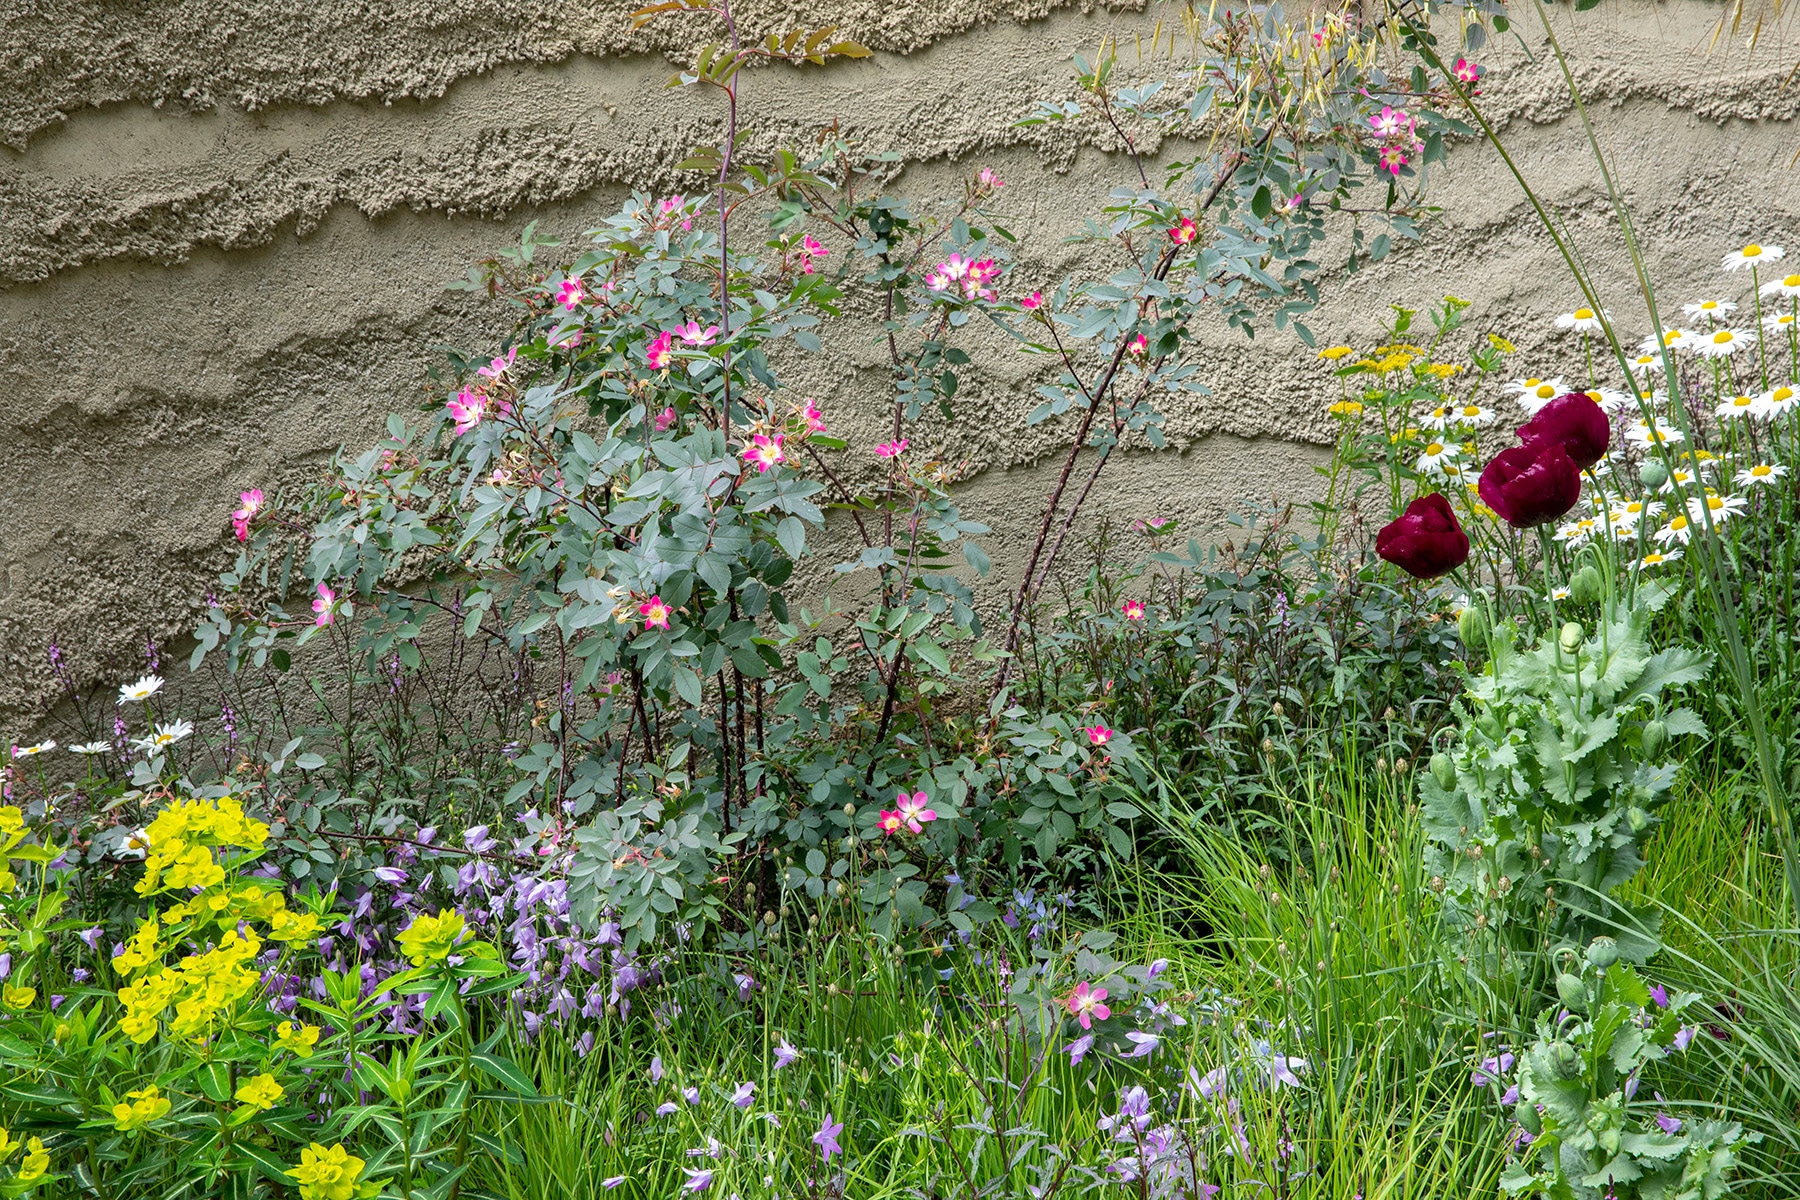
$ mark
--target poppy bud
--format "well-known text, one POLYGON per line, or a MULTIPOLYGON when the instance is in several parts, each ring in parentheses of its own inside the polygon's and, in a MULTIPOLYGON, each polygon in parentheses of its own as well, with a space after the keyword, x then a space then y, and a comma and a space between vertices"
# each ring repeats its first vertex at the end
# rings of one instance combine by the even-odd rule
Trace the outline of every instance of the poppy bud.
POLYGON ((1525 446, 1549 443, 1560 444, 1578 469, 1586 469, 1604 457, 1611 440, 1611 426, 1606 414, 1592 398, 1583 392, 1571 392, 1553 399, 1517 432, 1525 446))
POLYGON ((1599 601, 1604 596, 1604 585, 1600 572, 1590 563, 1583 566, 1575 575, 1570 583, 1570 597, 1578 603, 1590 603, 1599 601))
POLYGON ((1564 624, 1561 629, 1559 636, 1560 645, 1565 652, 1573 654, 1579 650, 1584 639, 1584 632, 1580 623, 1571 621, 1564 624))
POLYGON ((1415 499, 1400 517, 1380 530, 1375 544, 1378 554, 1418 579, 1436 578, 1463 564, 1468 558, 1470 545, 1445 497, 1436 492, 1415 499))
POLYGON ((1556 988, 1560 999, 1565 1007, 1578 1012, 1585 1010, 1588 996, 1586 986, 1578 976, 1570 973, 1561 973, 1556 980, 1556 988))
POLYGON ((1456 782, 1456 773, 1454 763, 1448 754, 1440 752, 1433 755, 1430 761, 1430 767, 1432 775, 1439 785, 1446 790, 1453 788, 1456 782))
POLYGON ((1564 448, 1559 443, 1546 442, 1515 447, 1501 453, 1490 462, 1480 477, 1478 489, 1481 500, 1505 521, 1517 528, 1529 528, 1555 520, 1568 512, 1579 498, 1581 484, 1579 472, 1564 448))
POLYGON ((1666 739, 1666 725, 1659 720, 1653 720, 1645 723, 1641 733, 1641 747, 1643 755, 1647 759, 1658 756, 1666 739))
POLYGON ((1472 652, 1486 650, 1491 633, 1491 628, 1485 610, 1472 603, 1464 608, 1458 619, 1458 630, 1459 636, 1465 647, 1472 652))

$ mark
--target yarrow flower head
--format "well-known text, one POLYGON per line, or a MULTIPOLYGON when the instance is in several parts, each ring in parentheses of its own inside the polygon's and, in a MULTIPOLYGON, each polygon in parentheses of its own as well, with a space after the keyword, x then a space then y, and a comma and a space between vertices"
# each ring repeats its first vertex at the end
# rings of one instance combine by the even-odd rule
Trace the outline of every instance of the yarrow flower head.
POLYGON ((247 542, 251 522, 264 504, 264 493, 259 489, 253 489, 240 493, 240 508, 232 512, 232 524, 237 540, 247 542))
POLYGON ((670 619, 674 608, 662 600, 658 593, 639 606, 639 614, 643 618, 645 629, 667 631, 670 627, 670 619))

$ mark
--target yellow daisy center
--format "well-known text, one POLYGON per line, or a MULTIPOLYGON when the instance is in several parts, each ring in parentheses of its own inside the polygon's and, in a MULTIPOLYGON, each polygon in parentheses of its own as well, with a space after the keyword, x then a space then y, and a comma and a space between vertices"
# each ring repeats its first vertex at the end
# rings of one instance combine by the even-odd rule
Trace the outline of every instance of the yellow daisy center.
POLYGON ((1760 464, 1750 469, 1750 474, 1754 477, 1766 477, 1772 474, 1772 469, 1767 465, 1760 464))
POLYGON ((1461 412, 1464 417, 1472 418, 1478 416, 1482 410, 1477 406, 1469 405, 1462 408, 1461 412))
POLYGON ((1443 453, 1445 447, 1440 443, 1433 442, 1429 444, 1426 449, 1427 456, 1435 456, 1443 453))
POLYGON ((1593 319, 1594 315, 1590 309, 1584 308, 1578 308, 1573 315, 1578 320, 1589 320, 1593 319))
POLYGON ((1783 386, 1775 389, 1771 394, 1771 401, 1778 403, 1784 402, 1792 398, 1794 394, 1793 390, 1789 387, 1783 386))
POLYGON ((1714 334, 1713 341, 1716 344, 1728 344, 1734 340, 1735 335, 1730 330, 1724 330, 1714 334))
POLYGON ((1715 496, 1708 496, 1708 506, 1710 510, 1716 512, 1724 507, 1723 500, 1715 496))
POLYGON ((1688 521, 1686 517, 1678 516, 1671 521, 1671 529, 1678 531, 1685 529, 1688 525, 1688 521))
POLYGON ((1660 564, 1663 560, 1663 556, 1659 553, 1652 553, 1645 556, 1643 563, 1646 565, 1655 565, 1660 564))
POLYGON ((1602 396, 1598 391, 1589 391, 1582 394, 1597 404, 1601 402, 1602 396))
POLYGON ((1705 311, 1710 311, 1718 307, 1718 302, 1712 301, 1705 301, 1698 306, 1705 311))
POLYGON ((1742 253, 1745 258, 1750 258, 1755 257, 1761 254, 1762 250, 1760 245, 1752 243, 1745 246, 1742 253))
POLYGON ((1538 397, 1547 399, 1555 396, 1555 390, 1547 385, 1536 387, 1535 393, 1538 397))
POLYGON ((1754 402, 1754 398, 1747 396, 1740 395, 1733 397, 1731 402, 1734 407, 1744 407, 1751 406, 1754 402))

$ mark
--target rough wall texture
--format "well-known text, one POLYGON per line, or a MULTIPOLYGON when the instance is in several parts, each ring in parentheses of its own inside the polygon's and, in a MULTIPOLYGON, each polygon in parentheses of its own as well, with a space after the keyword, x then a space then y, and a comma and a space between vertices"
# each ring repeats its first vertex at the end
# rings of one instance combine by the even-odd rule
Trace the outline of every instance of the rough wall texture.
MULTIPOLYGON (((387 411, 425 402, 432 345, 477 345, 495 316, 442 287, 532 219, 577 234, 630 187, 667 188, 672 163, 716 126, 709 108, 662 85, 689 24, 629 33, 629 4, 512 0, 77 0, 0 3, 0 463, 0 734, 22 732, 50 692, 44 645, 56 636, 80 672, 118 674, 145 638, 177 636, 227 551, 225 514, 239 488, 307 474, 338 443, 363 439, 387 411)), ((751 31, 836 21, 880 53, 805 76, 783 69, 756 73, 745 90, 765 139, 797 139, 834 117, 915 161, 902 190, 942 199, 975 158, 1001 168, 1031 276, 1052 279, 1068 252, 1056 243, 1122 172, 1109 137, 1089 126, 1056 141, 1010 124, 1036 98, 1069 93, 1067 57, 1110 32, 1137 37, 1170 12, 1025 0, 823 0, 741 4, 751 31)), ((1742 240, 1782 241, 1800 229, 1800 192, 1789 184, 1800 92, 1780 87, 1789 64, 1778 48, 1708 53, 1714 9, 1688 0, 1618 0, 1564 24, 1599 131, 1612 150, 1671 300, 1723 289, 1717 256, 1742 240)), ((1219 330, 1205 372, 1215 392, 1170 414, 1180 453, 1130 457, 1113 476, 1099 511, 1215 516, 1239 496, 1306 498, 1321 454, 1320 374, 1304 347, 1277 335, 1250 344, 1219 330)), ((1550 248, 1491 151, 1459 147, 1435 183, 1444 214, 1425 245, 1331 286, 1318 329, 1334 339, 1368 336, 1387 305, 1457 292, 1552 366, 1573 349, 1550 336, 1548 316, 1572 303, 1550 248)), ((1566 209, 1625 314, 1633 309, 1585 146, 1541 37, 1526 35, 1491 52, 1490 101, 1529 176, 1566 209)), ((1034 377, 1002 357, 975 385, 985 416, 953 430, 944 449, 979 468, 970 503, 995 525, 1002 566, 1042 490, 1045 440, 1023 429, 1034 377)), ((872 348, 851 347, 804 382, 869 431, 883 386, 872 348)))

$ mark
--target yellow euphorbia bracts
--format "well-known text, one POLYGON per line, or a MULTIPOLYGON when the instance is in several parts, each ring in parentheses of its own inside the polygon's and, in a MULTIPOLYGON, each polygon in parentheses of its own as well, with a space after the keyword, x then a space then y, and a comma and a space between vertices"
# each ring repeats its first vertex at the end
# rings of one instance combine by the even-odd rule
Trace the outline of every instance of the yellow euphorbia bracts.
POLYGON ((225 879, 223 867, 213 858, 212 847, 232 847, 253 851, 263 850, 269 830, 265 823, 246 817, 238 800, 229 796, 216 799, 189 799, 169 806, 144 831, 150 846, 145 861, 145 874, 136 887, 138 894, 147 896, 159 891, 214 887, 225 879))

